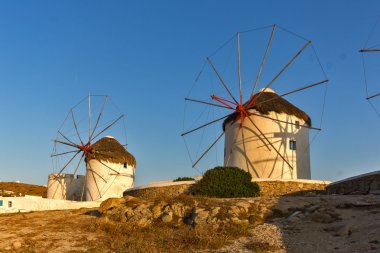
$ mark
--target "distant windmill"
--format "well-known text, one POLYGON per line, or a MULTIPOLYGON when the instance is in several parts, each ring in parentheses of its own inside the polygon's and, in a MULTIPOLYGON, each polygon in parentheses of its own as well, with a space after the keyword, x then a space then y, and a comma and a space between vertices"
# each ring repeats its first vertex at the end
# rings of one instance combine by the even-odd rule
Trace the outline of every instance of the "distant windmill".
POLYGON ((49 175, 48 186, 48 198, 92 201, 99 200, 111 197, 121 197, 123 192, 128 188, 133 187, 135 175, 136 161, 134 157, 126 150, 125 145, 120 144, 113 136, 109 135, 105 136, 106 133, 118 135, 120 138, 125 137, 125 128, 124 115, 111 105, 107 104, 109 100, 108 96, 101 96, 89 95, 83 99, 70 110, 64 122, 58 131, 56 139, 54 139, 54 147, 52 155, 53 163, 56 173, 49 175), (93 112, 97 112, 97 117, 93 118, 93 112))

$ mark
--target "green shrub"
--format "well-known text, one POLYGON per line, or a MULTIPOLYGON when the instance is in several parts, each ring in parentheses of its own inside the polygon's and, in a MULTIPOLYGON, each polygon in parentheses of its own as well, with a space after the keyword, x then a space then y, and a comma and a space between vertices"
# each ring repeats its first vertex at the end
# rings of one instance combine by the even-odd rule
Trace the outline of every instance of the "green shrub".
POLYGON ((184 181, 194 181, 195 179, 191 177, 178 177, 177 179, 173 180, 173 182, 184 181))
POLYGON ((235 167, 216 167, 213 169, 209 170, 204 174, 202 179, 195 185, 195 194, 200 195, 211 197, 229 198, 242 197, 251 197, 258 196, 260 190, 258 184, 254 182, 251 182, 252 177, 251 177, 250 173, 246 172, 239 168, 235 167))

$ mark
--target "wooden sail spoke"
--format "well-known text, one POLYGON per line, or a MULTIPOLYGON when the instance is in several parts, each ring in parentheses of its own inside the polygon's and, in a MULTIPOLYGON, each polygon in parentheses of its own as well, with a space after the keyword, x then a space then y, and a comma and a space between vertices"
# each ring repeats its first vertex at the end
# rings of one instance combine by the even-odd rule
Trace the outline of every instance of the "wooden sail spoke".
POLYGON ((271 86, 281 75, 291 64, 311 43, 311 41, 307 41, 307 43, 297 52, 295 56, 292 57, 280 71, 265 87, 262 93, 258 93, 255 99, 257 100, 257 98, 271 86))
POLYGON ((358 51, 362 53, 375 52, 380 52, 380 49, 373 48, 375 49, 362 49, 358 51))
POLYGON ((238 31, 237 36, 237 45, 238 63, 238 78, 239 88, 239 92, 240 104, 244 103, 243 102, 242 85, 241 74, 240 57, 241 59, 240 52, 240 34, 238 31))
POLYGON ((75 158, 80 152, 82 150, 78 150, 74 156, 68 161, 58 173, 59 174, 61 174, 65 169, 75 158))
POLYGON ((100 135, 111 127, 121 119, 125 116, 123 115, 120 116, 111 123, 97 134, 89 141, 92 141, 98 137, 100 135))
POLYGON ((76 122, 74 116, 73 110, 71 108, 71 114, 74 126, 75 127, 76 133, 81 143, 83 144, 83 142, 80 136, 76 122))
POLYGON ((222 117, 207 123, 193 129, 181 134, 181 136, 184 136, 191 133, 201 129, 212 124, 224 119, 228 117, 230 115, 227 115, 222 117))
POLYGON ((223 108, 230 109, 232 109, 228 107, 223 105, 212 103, 200 100, 189 98, 185 98, 186 101, 189 101, 199 103, 205 104, 213 106, 223 108))
POLYGON ((251 95, 251 98, 255 93, 255 91, 259 81, 267 56, 272 42, 274 33, 276 28, 276 25, 273 25, 272 28, 271 34, 268 42, 266 48, 265 53, 262 60, 259 71, 258 72, 256 79, 251 95))
POLYGON ((58 131, 58 132, 65 140, 74 145, 76 145, 73 141, 69 140, 61 131, 58 131))
POLYGON ((368 97, 365 99, 369 100, 376 97, 380 96, 380 93, 378 93, 376 94, 368 97))
POLYGON ((71 150, 73 151, 69 151, 56 154, 52 154, 51 157, 54 157, 63 155, 67 154, 74 153, 78 152, 78 150, 71 150))
MULTIPOLYGON (((266 103, 270 101, 272 101, 278 99, 278 98, 286 96, 292 94, 308 89, 324 84, 328 82, 330 80, 324 80, 316 83, 311 84, 300 88, 298 88, 289 92, 288 92, 278 95, 278 97, 276 97, 263 101, 255 103, 251 102, 250 105, 251 107, 254 104, 258 105, 266 103)), ((258 96, 262 93, 260 93, 256 96, 258 96)), ((257 99, 256 100, 257 102, 257 99)))
POLYGON ((108 96, 106 96, 102 105, 101 109, 97 118, 97 119, 96 123, 91 133, 89 140, 91 141, 92 138, 96 130, 102 115, 104 108, 108 98, 108 96))
POLYGON ((54 143, 58 143, 73 147, 78 148, 79 148, 78 145, 69 143, 67 142, 61 141, 56 139, 52 141, 56 142, 54 143))
POLYGON ((216 74, 221 83, 228 93, 233 100, 237 103, 238 103, 238 102, 232 94, 230 90, 229 90, 227 86, 219 74, 212 62, 210 58, 207 58, 208 63, 210 64, 213 70, 216 74))
POLYGON ((211 149, 221 138, 225 133, 224 130, 218 137, 205 151, 197 160, 192 166, 194 168, 199 162, 211 149))

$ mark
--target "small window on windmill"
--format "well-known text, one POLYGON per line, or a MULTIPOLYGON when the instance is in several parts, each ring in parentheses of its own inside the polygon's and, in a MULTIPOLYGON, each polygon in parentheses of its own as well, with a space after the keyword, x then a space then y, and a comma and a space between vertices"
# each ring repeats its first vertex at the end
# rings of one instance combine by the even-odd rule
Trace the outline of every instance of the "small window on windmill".
POLYGON ((292 150, 296 150, 296 141, 294 140, 290 140, 289 143, 289 149, 292 150))
POLYGON ((299 121, 295 121, 295 128, 298 129, 300 128, 300 122, 299 121))
POLYGON ((128 166, 128 164, 126 163, 124 163, 124 168, 127 168, 128 166))
POLYGON ((12 201, 8 201, 8 207, 11 208, 12 206, 12 201))
POLYGON ((0 200, 0 206, 3 206, 3 200, 0 200))

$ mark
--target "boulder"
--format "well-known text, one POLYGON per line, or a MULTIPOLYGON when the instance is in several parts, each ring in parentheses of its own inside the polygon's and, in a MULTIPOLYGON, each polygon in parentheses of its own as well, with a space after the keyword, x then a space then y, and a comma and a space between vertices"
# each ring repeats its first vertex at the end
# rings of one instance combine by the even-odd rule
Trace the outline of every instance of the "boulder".
POLYGON ((122 205, 128 202, 132 201, 136 201, 139 199, 129 196, 128 196, 124 198, 110 198, 102 202, 99 208, 100 213, 113 208, 117 206, 122 205))

